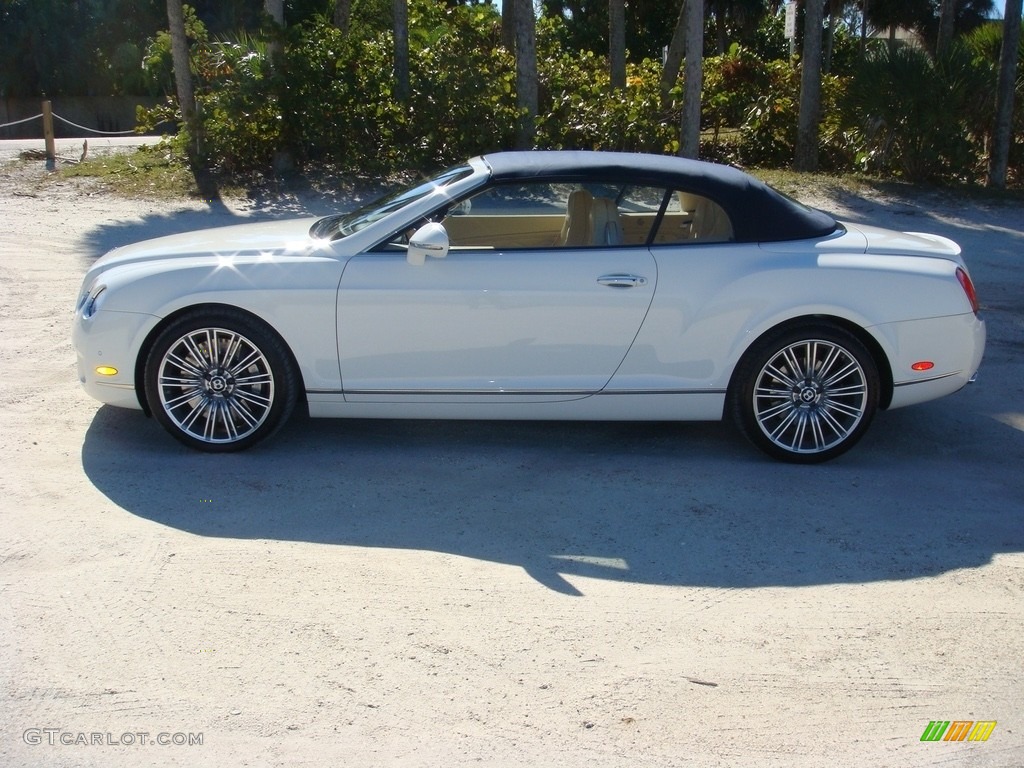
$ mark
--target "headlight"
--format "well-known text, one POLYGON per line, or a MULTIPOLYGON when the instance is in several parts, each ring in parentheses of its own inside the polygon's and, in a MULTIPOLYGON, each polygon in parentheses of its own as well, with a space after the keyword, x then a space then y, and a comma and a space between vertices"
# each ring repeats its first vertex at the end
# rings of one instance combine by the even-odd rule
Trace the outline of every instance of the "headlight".
POLYGON ((81 308, 82 317, 86 319, 91 318, 99 308, 101 302, 101 298, 106 290, 105 284, 94 288, 89 292, 84 301, 81 308))
POLYGON ((74 310, 76 313, 80 312, 88 299, 89 299, 94 283, 93 284, 83 285, 75 305, 74 310))

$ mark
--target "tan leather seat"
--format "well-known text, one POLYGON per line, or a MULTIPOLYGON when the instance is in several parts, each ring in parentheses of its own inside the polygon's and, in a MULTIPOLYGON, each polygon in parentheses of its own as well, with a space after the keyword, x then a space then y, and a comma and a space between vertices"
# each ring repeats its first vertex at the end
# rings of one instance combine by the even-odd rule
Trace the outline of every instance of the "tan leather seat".
POLYGON ((623 228, 621 218, 614 200, 607 198, 595 198, 592 203, 591 220, 591 239, 590 244, 596 246, 613 246, 622 245, 624 241, 623 228))
POLYGON ((691 239, 702 242, 727 242, 733 240, 733 230, 728 217, 723 209, 716 203, 708 198, 679 191, 678 195, 681 208, 692 216, 690 235, 691 239))
POLYGON ((591 236, 591 211, 593 203, 593 197, 590 192, 584 189, 578 189, 571 192, 567 200, 566 216, 557 245, 572 247, 577 247, 589 245, 591 236))

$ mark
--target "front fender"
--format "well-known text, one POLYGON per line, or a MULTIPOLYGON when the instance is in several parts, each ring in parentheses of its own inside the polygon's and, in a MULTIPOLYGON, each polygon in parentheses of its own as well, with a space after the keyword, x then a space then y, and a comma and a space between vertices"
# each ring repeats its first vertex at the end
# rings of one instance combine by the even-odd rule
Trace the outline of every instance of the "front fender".
POLYGON ((200 259, 168 268, 152 262, 112 269, 100 279, 105 286, 102 312, 150 316, 152 321, 140 325, 127 353, 137 358, 163 320, 191 307, 210 304, 230 306, 246 311, 270 325, 282 338, 294 354, 307 388, 340 389, 340 372, 338 367, 335 311, 337 291, 344 262, 331 258, 309 256, 242 264, 232 260, 200 259))

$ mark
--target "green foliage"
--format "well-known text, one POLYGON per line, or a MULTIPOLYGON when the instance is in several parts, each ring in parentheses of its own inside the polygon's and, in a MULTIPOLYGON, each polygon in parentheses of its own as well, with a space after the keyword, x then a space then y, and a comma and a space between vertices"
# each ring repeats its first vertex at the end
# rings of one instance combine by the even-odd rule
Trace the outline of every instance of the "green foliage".
MULTIPOLYGON (((204 137, 201 153, 210 164, 232 173, 267 168, 282 151, 298 162, 328 162, 355 169, 387 172, 398 168, 438 166, 510 144, 516 116, 513 59, 499 46, 500 18, 490 6, 448 7, 431 2, 418 2, 410 7, 410 60, 412 92, 407 103, 399 103, 393 92, 393 47, 390 30, 344 36, 322 16, 288 29, 282 58, 273 62, 266 44, 245 34, 233 41, 207 42, 201 28, 193 30, 191 56, 204 137)), ((166 67, 165 45, 156 45, 148 59, 166 67)))
POLYGON ((772 85, 772 75, 766 63, 750 50, 734 45, 725 56, 705 57, 702 102, 703 127, 717 130, 729 126, 740 126, 751 105, 772 85))
POLYGON ((199 152, 210 158, 218 158, 220 166, 232 172, 271 165, 276 148, 281 144, 283 128, 282 111, 269 51, 265 43, 243 36, 238 42, 223 41, 199 46, 193 53, 193 66, 197 79, 196 97, 200 119, 203 126, 203 143, 199 152))
POLYGON ((471 155, 512 145, 518 111, 516 106, 514 59, 500 44, 500 17, 491 6, 464 6, 448 7, 432 3, 412 5, 409 26, 419 32, 410 40, 415 52, 411 66, 412 91, 408 141, 418 154, 418 165, 446 165, 471 155))
POLYGON ((768 13, 763 16, 757 26, 754 37, 753 50, 765 61, 784 60, 789 58, 790 44, 784 33, 785 27, 785 10, 781 8, 773 13, 768 13))
MULTIPOLYGON (((712 135, 701 153, 719 160, 760 167, 785 167, 792 161, 795 151, 800 95, 800 70, 786 60, 764 60, 751 51, 734 45, 727 55, 705 59, 705 66, 702 99, 702 127, 712 135), (719 146, 720 134, 737 132, 740 139, 731 145, 719 146)), ((820 128, 822 165, 826 168, 841 168, 847 159, 844 148, 846 141, 838 118, 837 101, 845 86, 845 79, 830 75, 822 75, 822 122, 820 128)))
POLYGON ((538 120, 537 143, 538 148, 615 150, 662 153, 674 151, 673 141, 678 141, 678 113, 662 106, 660 90, 660 64, 649 60, 627 66, 627 86, 624 90, 612 91, 607 62, 588 51, 575 55, 564 54, 546 59, 541 68, 542 109, 538 120))
POLYGON ((845 122, 856 153, 856 162, 865 171, 897 175, 911 181, 963 180, 972 176, 981 160, 979 143, 970 141, 977 111, 986 109, 992 98, 978 67, 962 47, 957 47, 944 61, 936 62, 925 53, 909 46, 898 46, 892 49, 882 47, 863 62, 851 84, 844 100, 845 122))
MULTIPOLYGON (((411 95, 402 103, 394 95, 391 0, 353 0, 350 29, 345 37, 330 24, 334 0, 287 0, 285 31, 269 25, 263 0, 193 0, 184 8, 201 130, 198 137, 181 132, 172 140, 181 151, 190 141, 204 163, 231 172, 262 170, 282 162, 321 163, 374 172, 442 166, 469 155, 513 146, 517 121, 514 58, 500 43, 500 16, 494 5, 463 0, 409 0, 411 95)), ((983 174, 992 126, 1002 25, 986 23, 967 35, 939 62, 926 52, 879 42, 862 62, 858 34, 839 23, 832 40, 830 74, 822 82, 820 162, 826 167, 937 181, 977 179, 983 174)), ((624 90, 610 89, 607 56, 607 3, 603 0, 543 0, 537 31, 540 102, 535 145, 660 152, 677 151, 682 83, 661 94, 659 54, 672 34, 681 0, 631 0, 627 12, 628 84, 624 90)), ((171 97, 163 106, 139 112, 142 128, 178 122, 169 38, 164 0, 0 0, 0 97, 133 94, 171 97)), ((749 0, 708 0, 704 51, 728 50, 704 59, 702 157, 759 166, 787 166, 793 158, 800 91, 799 70, 790 64, 781 4, 749 0)), ((871 0, 871 13, 882 26, 898 18, 935 37, 937 0, 871 0)), ((1024 67, 1020 65, 1010 179, 1024 177, 1024 67)), ((956 28, 961 33, 978 25, 991 0, 959 1, 956 28)))
POLYGON ((785 166, 791 162, 795 152, 797 123, 799 114, 800 72, 785 61, 775 61, 764 64, 769 83, 754 99, 740 127, 742 140, 740 154, 743 164, 762 166, 785 166))

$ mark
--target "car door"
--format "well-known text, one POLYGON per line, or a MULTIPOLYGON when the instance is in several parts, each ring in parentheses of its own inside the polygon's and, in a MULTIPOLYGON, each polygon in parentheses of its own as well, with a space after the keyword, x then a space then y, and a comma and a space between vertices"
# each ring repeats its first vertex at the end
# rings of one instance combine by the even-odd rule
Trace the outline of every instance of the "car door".
POLYGON ((429 259, 421 267, 408 264, 404 253, 382 250, 354 256, 347 264, 339 288, 337 318, 341 374, 346 401, 554 401, 585 397, 602 389, 622 362, 643 322, 656 288, 656 264, 646 246, 611 243, 593 231, 604 222, 594 219, 591 210, 581 211, 577 224, 590 234, 572 236, 577 245, 565 245, 569 216, 568 195, 561 187, 527 191, 528 205, 519 193, 503 192, 516 203, 478 198, 445 221, 453 244, 445 259, 429 259))

